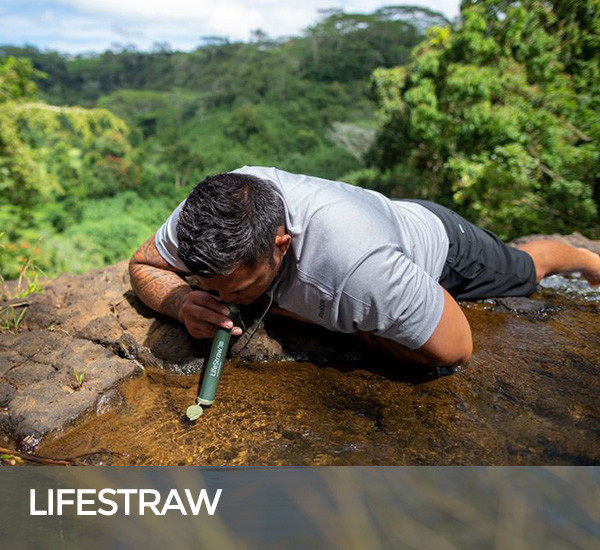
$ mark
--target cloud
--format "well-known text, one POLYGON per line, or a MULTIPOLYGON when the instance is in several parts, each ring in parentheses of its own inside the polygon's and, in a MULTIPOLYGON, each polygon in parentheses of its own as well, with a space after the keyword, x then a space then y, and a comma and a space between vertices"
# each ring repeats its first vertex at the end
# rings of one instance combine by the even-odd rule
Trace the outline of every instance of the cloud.
MULTIPOLYGON (((182 21, 193 22, 207 32, 238 38, 247 37, 252 30, 259 28, 274 36, 296 34, 316 20, 319 9, 334 8, 342 8, 348 11, 372 11, 386 4, 398 4, 398 1, 383 2, 375 0, 275 0, 228 0, 219 2, 203 0, 102 0, 56 0, 61 4, 70 6, 82 12, 134 20, 156 21, 182 21)), ((450 16, 455 16, 458 12, 459 0, 413 0, 399 3, 418 4, 442 11, 450 16)))
MULTIPOLYGON (((188 50, 198 46, 202 36, 211 35, 224 36, 234 40, 248 40, 252 31, 259 28, 274 37, 296 35, 318 20, 318 9, 341 8, 347 11, 370 12, 384 5, 399 4, 398 0, 383 2, 371 0, 252 0, 210 0, 75 0, 34 1, 25 3, 15 0, 4 0, 0 9, 3 31, 2 42, 17 44, 29 43, 73 53, 92 50, 100 51, 116 43, 132 43, 141 49, 148 49, 156 42, 169 42, 174 48, 188 50)), ((420 4, 443 12, 451 18, 458 13, 459 0, 409 0, 406 4, 420 4)))

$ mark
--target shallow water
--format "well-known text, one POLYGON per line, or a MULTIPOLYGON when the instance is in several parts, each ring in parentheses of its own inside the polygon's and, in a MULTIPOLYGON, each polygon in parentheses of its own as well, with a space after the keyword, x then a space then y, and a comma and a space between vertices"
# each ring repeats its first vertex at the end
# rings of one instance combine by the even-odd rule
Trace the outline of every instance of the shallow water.
POLYGON ((539 285, 544 289, 549 289, 568 296, 573 296, 577 299, 581 299, 587 302, 600 302, 600 287, 593 288, 584 280, 576 276, 553 275, 543 279, 539 285))
POLYGON ((320 365, 309 363, 247 363, 231 361, 225 367, 215 403, 193 424, 184 419, 185 408, 194 402, 197 390, 197 376, 142 377, 122 385, 123 401, 102 415, 90 414, 63 432, 46 438, 36 453, 61 458, 104 450, 126 453, 128 457, 97 455, 95 463, 151 465, 343 465, 444 464, 600 464, 600 349, 599 300, 568 288, 560 293, 556 286, 538 293, 517 312, 489 303, 462 304, 473 328, 475 352, 471 362, 448 377, 374 356, 368 360, 320 365))

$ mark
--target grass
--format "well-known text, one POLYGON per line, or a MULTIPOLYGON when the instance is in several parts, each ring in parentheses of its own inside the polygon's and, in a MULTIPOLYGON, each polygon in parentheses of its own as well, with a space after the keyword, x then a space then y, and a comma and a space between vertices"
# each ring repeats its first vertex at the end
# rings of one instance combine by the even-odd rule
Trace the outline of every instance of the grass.
POLYGON ((73 375, 74 381, 72 384, 73 389, 77 391, 79 391, 83 386, 85 374, 85 372, 81 372, 81 373, 75 368, 73 368, 73 375))
MULTIPOLYGON (((27 258, 23 263, 20 269, 15 289, 11 292, 8 291, 7 287, 4 283, 4 279, 0 276, 0 284, 2 288, 0 299, 8 301, 12 300, 25 298, 32 294, 41 293, 43 290, 40 285, 40 276, 45 276, 44 272, 34 264, 31 258, 27 258)), ((0 310, 0 330, 5 331, 16 331, 20 326, 26 311, 28 304, 20 304, 18 305, 7 305, 0 310)))
POLYGON ((12 307, 6 307, 2 310, 2 314, 6 314, 3 319, 0 326, 3 331, 10 331, 17 330, 21 323, 27 308, 24 306, 18 315, 16 309, 12 307))
POLYGON ((40 275, 45 276, 44 272, 38 267, 33 264, 31 258, 27 258, 20 271, 18 280, 16 293, 12 298, 23 298, 36 293, 42 292, 39 281, 40 275))

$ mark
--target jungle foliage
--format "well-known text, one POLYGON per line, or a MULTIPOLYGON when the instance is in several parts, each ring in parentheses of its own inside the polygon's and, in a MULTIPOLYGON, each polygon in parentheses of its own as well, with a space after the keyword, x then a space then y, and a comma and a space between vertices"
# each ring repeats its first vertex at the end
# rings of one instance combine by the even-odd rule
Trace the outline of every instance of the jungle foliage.
POLYGON ((374 135, 375 109, 369 95, 368 80, 373 68, 405 63, 427 26, 447 23, 443 16, 425 9, 385 8, 370 14, 350 14, 331 9, 301 36, 274 41, 258 30, 247 44, 206 36, 203 45, 190 53, 172 51, 167 44, 157 44, 151 53, 119 46, 100 54, 71 56, 30 47, 1 46, 0 51, 0 274, 14 278, 24 262, 32 260, 50 275, 64 271, 80 272, 125 258, 145 239, 149 237, 196 182, 208 174, 234 169, 245 164, 276 165, 280 168, 337 178, 364 165, 363 157, 374 135))
POLYGON ((300 36, 275 40, 256 30, 250 42, 232 42, 219 37, 204 37, 202 46, 189 53, 172 51, 167 44, 157 44, 152 52, 141 52, 132 47, 116 47, 103 53, 72 56, 30 47, 0 46, 0 276, 15 277, 26 263, 34 262, 50 276, 65 271, 80 272, 124 259, 151 235, 196 182, 207 175, 255 163, 369 186, 390 195, 419 196, 441 201, 506 237, 533 231, 589 230, 598 221, 600 133, 599 1, 464 1, 461 20, 453 29, 441 14, 420 8, 386 7, 369 14, 349 14, 336 9, 324 12, 320 21, 300 36))
POLYGON ((426 197, 455 207, 468 218, 509 238, 528 232, 565 232, 585 228, 596 222, 600 195, 600 2, 593 0, 573 2, 563 0, 543 1, 468 0, 462 3, 461 23, 456 28, 436 27, 428 30, 426 39, 415 49, 409 66, 375 70, 371 83, 379 103, 382 127, 370 156, 371 168, 355 174, 353 179, 389 193, 426 197))

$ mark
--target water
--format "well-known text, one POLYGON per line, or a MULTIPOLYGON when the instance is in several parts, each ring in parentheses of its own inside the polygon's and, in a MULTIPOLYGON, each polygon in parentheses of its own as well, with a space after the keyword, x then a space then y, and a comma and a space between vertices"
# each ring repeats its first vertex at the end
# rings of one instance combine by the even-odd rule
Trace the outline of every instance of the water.
POLYGON ((552 275, 543 279, 539 284, 542 288, 552 290, 559 293, 589 302, 600 303, 600 287, 592 287, 583 279, 574 274, 572 276, 556 275, 552 275))
POLYGON ((225 368, 214 405, 193 424, 183 418, 186 408, 196 400, 198 376, 142 376, 122 386, 123 402, 103 415, 88 415, 63 432, 47 437, 37 451, 41 455, 68 457, 99 451, 125 452, 126 457, 99 455, 90 460, 100 463, 143 465, 336 465, 497 464, 523 465, 600 464, 600 366, 600 330, 598 301, 589 300, 589 292, 568 295, 545 289, 515 313, 488 303, 465 304, 465 312, 473 328, 475 352, 469 364, 455 372, 430 372, 376 356, 368 360, 321 364, 306 363, 229 362, 225 368))

